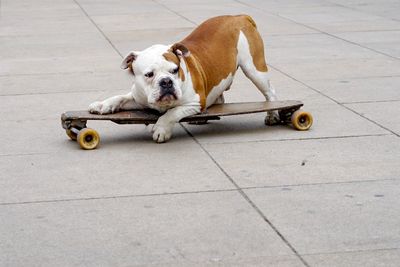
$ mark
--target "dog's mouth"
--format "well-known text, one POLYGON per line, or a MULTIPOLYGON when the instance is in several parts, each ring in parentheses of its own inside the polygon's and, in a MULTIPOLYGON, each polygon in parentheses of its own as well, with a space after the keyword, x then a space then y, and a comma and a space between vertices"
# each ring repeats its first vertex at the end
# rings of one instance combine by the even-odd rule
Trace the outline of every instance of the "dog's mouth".
POLYGON ((178 99, 178 98, 174 92, 167 92, 162 94, 161 94, 159 98, 158 97, 157 102, 170 102, 178 99))

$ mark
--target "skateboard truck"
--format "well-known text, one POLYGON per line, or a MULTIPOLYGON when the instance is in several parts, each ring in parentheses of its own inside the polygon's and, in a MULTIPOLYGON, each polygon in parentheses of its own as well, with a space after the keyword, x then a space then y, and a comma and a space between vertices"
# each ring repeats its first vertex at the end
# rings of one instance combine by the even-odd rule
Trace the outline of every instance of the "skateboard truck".
MULTIPOLYGON (((179 122, 185 122, 201 124, 209 120, 220 120, 220 117, 226 116, 255 113, 273 111, 278 111, 281 124, 290 124, 296 129, 302 131, 308 130, 312 126, 313 120, 312 115, 308 112, 299 109, 304 105, 299 101, 267 101, 263 102, 254 102, 238 103, 216 104, 211 106, 205 112, 184 118, 179 122)), ((73 140, 76 140, 82 148, 88 150, 94 149, 100 144, 100 137, 96 130, 87 127, 87 120, 109 120, 118 124, 143 124, 147 125, 156 123, 158 119, 162 114, 155 110, 139 110, 125 111, 112 114, 101 115, 99 114, 92 114, 87 111, 69 111, 62 114, 61 117, 62 127, 66 130, 66 134, 73 140)))

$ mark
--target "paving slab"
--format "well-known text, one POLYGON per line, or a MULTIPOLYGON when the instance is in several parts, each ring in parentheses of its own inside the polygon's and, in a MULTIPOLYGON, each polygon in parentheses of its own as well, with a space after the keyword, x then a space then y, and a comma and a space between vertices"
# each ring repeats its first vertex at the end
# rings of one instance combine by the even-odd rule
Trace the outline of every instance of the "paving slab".
POLYGON ((31 205, 0 205, 1 221, 0 237, 5 241, 0 244, 0 265, 20 266, 35 263, 41 266, 67 265, 72 266, 166 266, 205 265, 228 266, 232 263, 240 266, 249 262, 256 266, 268 263, 279 266, 302 266, 290 250, 264 221, 237 192, 227 192, 223 193, 204 193, 117 199, 60 202, 54 203, 39 203, 31 205))
POLYGON ((206 0, 202 1, 196 0, 188 2, 183 2, 175 0, 161 0, 160 3, 180 14, 183 14, 184 11, 190 11, 197 10, 201 12, 212 12, 213 10, 222 11, 225 7, 228 15, 232 9, 237 10, 240 8, 245 8, 247 7, 238 1, 223 0, 219 1, 206 0))
POLYGON ((400 31, 370 31, 368 32, 339 33, 335 35, 344 39, 360 44, 364 46, 386 54, 400 59, 400 31))
POLYGON ((332 34, 344 32, 374 31, 395 30, 399 30, 400 28, 399 22, 394 20, 377 18, 372 21, 367 23, 363 20, 346 21, 342 21, 332 22, 329 24, 321 24, 323 25, 318 24, 311 26, 319 29, 320 31, 327 32, 332 34))
POLYGON ((172 44, 181 40, 185 38, 195 27, 184 27, 180 28, 156 29, 143 30, 127 31, 119 31, 106 33, 108 37, 114 45, 122 55, 126 55, 130 51, 135 50, 133 51, 143 50, 155 44, 166 44, 164 45, 172 44))
MULTIPOLYGON (((122 71, 117 64, 115 67, 110 66, 110 70, 106 71, 99 71, 65 72, 48 74, 18 75, 12 75, 0 76, 0 85, 1 89, 0 94, 2 96, 44 94, 69 93, 79 92, 80 93, 98 91, 106 91, 125 90, 127 93, 131 88, 133 76, 127 71, 122 71)), ((67 95, 65 95, 64 103, 59 107, 63 109, 68 108, 69 103, 73 103, 74 100, 67 95)), ((99 95, 94 92, 88 96, 87 101, 99 95)), ((83 107, 75 104, 72 108, 76 109, 83 107)))
POLYGON ((254 19, 257 24, 257 28, 261 34, 265 36, 276 35, 289 35, 306 34, 311 34, 319 32, 306 26, 295 23, 282 17, 271 14, 269 14, 264 11, 251 11, 253 12, 248 12, 254 19))
POLYGON ((205 125, 197 125, 183 124, 200 143, 208 144, 262 141, 322 138, 345 137, 362 135, 377 135, 388 134, 390 132, 346 109, 336 104, 326 103, 318 105, 313 102, 305 102, 305 106, 304 110, 311 112, 314 118, 313 126, 307 131, 297 131, 289 125, 265 126, 264 122, 265 114, 263 113, 233 116, 223 118, 219 121, 211 121, 205 125))
POLYGON ((0 56, 4 59, 17 59, 22 58, 28 61, 38 58, 71 57, 72 58, 82 56, 114 56, 118 54, 114 51, 106 39, 98 32, 82 33, 78 32, 76 33, 64 34, 32 35, 10 36, 0 36, 0 56))
POLYGON ((292 21, 300 24, 305 25, 323 32, 333 33, 354 31, 389 30, 398 30, 400 26, 400 22, 378 16, 349 8, 345 6, 305 6, 303 7, 296 7, 291 10, 287 8, 279 13, 279 15, 292 21))
MULTIPOLYGON (((102 139, 102 144, 98 150, 90 151, 81 150, 75 142, 71 141, 65 136, 54 135, 53 139, 47 140, 48 146, 53 145, 57 148, 40 149, 38 154, 23 150, 11 151, 15 154, 0 156, 0 165, 3 171, 0 175, 1 192, 0 202, 6 203, 56 200, 63 199, 90 198, 171 193, 221 190, 235 188, 206 154, 178 126, 175 128, 176 140, 165 144, 157 144, 151 139, 151 135, 144 130, 140 131, 132 127, 126 127, 120 131, 114 131, 114 136, 105 131, 99 131, 102 139), (196 167, 191 164, 196 157, 196 167)), ((34 150, 39 143, 46 147, 46 141, 33 136, 30 141, 36 144, 29 149, 34 150)))
POLYGON ((271 1, 259 0, 241 0, 240 2, 245 4, 254 8, 260 9, 264 12, 268 12, 275 13, 280 12, 289 8, 302 8, 306 6, 309 7, 315 7, 332 6, 336 5, 331 1, 307 0, 291 0, 279 1, 275 0, 271 1))
POLYGON ((2 139, 2 143, 0 143, 0 147, 1 155, 30 154, 36 154, 47 153, 52 151, 56 151, 60 149, 59 145, 65 140, 65 131, 62 130, 60 121, 50 120, 37 120, 35 121, 1 121, 1 127, 0 136, 2 139))
MULTIPOLYGON (((67 139, 65 132, 61 126, 61 114, 66 111, 71 110, 86 110, 89 104, 97 100, 101 100, 114 95, 126 93, 130 90, 115 91, 96 91, 67 93, 47 94, 15 95, 1 96, 0 100, 7 108, 2 110, 0 113, 1 130, 0 135, 3 141, 0 145, 0 150, 2 155, 7 155, 39 153, 46 153, 60 150, 60 145, 65 143, 67 139)), ((91 122, 87 125, 99 131, 102 139, 102 143, 106 144, 108 135, 113 141, 115 137, 129 138, 125 142, 130 143, 129 139, 136 140, 144 140, 152 143, 150 128, 146 129, 145 125, 118 125, 108 121, 91 122)), ((180 136, 188 136, 184 130, 179 131, 180 127, 177 125, 174 133, 178 141, 180 136)), ((62 146, 61 150, 65 150, 67 146, 62 146)))
POLYGON ((304 257, 311 266, 331 266, 366 267, 396 267, 400 259, 400 249, 385 249, 381 250, 371 250, 350 252, 338 253, 326 254, 308 255, 304 255, 304 257))
POLYGON ((86 18, 83 14, 76 16, 54 16, 53 18, 49 18, 44 16, 40 16, 40 11, 37 17, 33 19, 28 17, 20 16, 14 16, 3 18, 2 16, 2 25, 0 29, 0 36, 8 36, 31 35, 51 34, 68 33, 74 33, 78 32, 83 33, 97 32, 98 31, 91 21, 86 18))
POLYGON ((58 124, 62 113, 71 110, 86 110, 91 103, 98 100, 102 100, 109 97, 120 94, 128 93, 130 89, 125 90, 103 91, 95 91, 63 93, 33 94, 0 96, 0 100, 4 103, 5 110, 0 112, 1 116, 0 121, 37 121, 48 120, 50 119, 54 121, 58 124))
POLYGON ((266 50, 269 58, 272 64, 276 63, 293 62, 302 62, 306 63, 316 61, 320 62, 326 60, 347 59, 374 58, 377 53, 365 48, 361 47, 352 43, 324 34, 302 34, 298 35, 263 36, 266 41, 266 50))
POLYGON ((368 118, 389 129, 398 135, 400 135, 400 120, 399 116, 400 112, 400 101, 393 101, 393 102, 359 103, 345 105, 354 110, 355 110, 364 116, 368 118))
POLYGON ((363 102, 386 101, 400 100, 400 90, 398 90, 400 83, 400 76, 390 76, 386 77, 369 77, 353 79, 325 80, 313 80, 307 81, 307 84, 312 87, 341 103, 363 102))
POLYGON ((121 57, 115 53, 115 55, 95 56, 88 56, 66 57, 60 56, 49 58, 50 57, 36 58, 30 60, 27 67, 26 59, 21 58, 15 59, 5 59, 0 62, 0 76, 21 75, 48 74, 79 72, 96 72, 115 71, 116 67, 121 65, 121 57))
POLYGON ((258 29, 261 33, 270 35, 289 34, 315 33, 316 31, 304 26, 294 23, 269 12, 271 10, 260 10, 258 2, 256 7, 252 3, 248 3, 245 1, 236 2, 228 1, 200 1, 202 2, 192 1, 189 3, 184 3, 177 1, 162 1, 169 8, 177 12, 189 20, 194 22, 198 25, 210 17, 222 15, 229 15, 248 14, 255 20, 258 29))
POLYGON ((315 254, 332 253, 399 248, 400 244, 399 218, 400 214, 396 204, 400 193, 399 180, 382 181, 361 183, 318 185, 291 187, 285 187, 245 190, 247 194, 282 234, 287 238, 300 254, 315 254))
POLYGON ((400 172, 398 166, 400 154, 400 145, 396 136, 379 136, 344 138, 305 140, 253 142, 218 144, 203 144, 205 148, 215 160, 237 183, 241 187, 276 186, 321 183, 332 183, 389 179, 398 179, 400 172))
POLYGON ((237 7, 233 8, 229 11, 224 8, 219 9, 214 9, 213 6, 208 6, 206 10, 191 9, 184 11, 179 12, 184 16, 197 24, 201 23, 207 19, 214 16, 227 15, 247 14, 252 16, 257 25, 257 28, 261 34, 266 35, 276 35, 299 34, 316 33, 318 32, 308 27, 294 23, 284 18, 258 10, 254 8, 249 8, 245 6, 241 7, 237 7))
POLYGON ((367 14, 363 12, 356 10, 348 8, 345 6, 333 5, 328 6, 305 6, 301 7, 287 8, 280 13, 282 16, 287 17, 298 22, 303 23, 307 25, 328 25, 334 22, 363 21, 367 23, 370 21, 374 21, 381 18, 377 16, 371 14, 367 14))
MULTIPOLYGON (((291 79, 285 79, 280 75, 275 75, 275 71, 274 74, 278 79, 271 78, 278 95, 278 99, 283 100, 296 99, 304 102, 304 110, 311 112, 314 118, 314 123, 312 127, 309 131, 300 132, 287 125, 269 127, 264 124, 265 113, 251 114, 236 116, 225 117, 218 121, 211 121, 205 125, 195 125, 183 124, 200 143, 228 143, 254 141, 297 139, 336 137, 364 135, 387 134, 391 132, 389 132, 361 117, 354 112, 322 96, 318 93, 291 79)), ((226 94, 226 101, 233 102, 256 101, 265 101, 257 89, 245 78, 240 73, 231 89, 226 94)))
POLYGON ((194 24, 175 14, 170 11, 165 11, 161 13, 159 12, 153 12, 134 14, 109 15, 95 16, 91 17, 101 30, 106 33, 116 31, 130 31, 134 30, 159 29, 164 29, 182 27, 190 27, 194 24), (148 17, 157 17, 157 20, 149 20, 148 17))
POLYGON ((165 12, 165 8, 154 1, 138 0, 121 0, 115 1, 109 0, 103 1, 79 0, 79 3, 82 8, 89 16, 106 15, 119 15, 123 14, 128 15, 153 12, 165 12))
POLYGON ((384 55, 376 54, 371 54, 370 57, 346 59, 348 58, 329 59, 311 60, 303 59, 297 60, 277 61, 270 57, 270 64, 275 68, 289 75, 290 76, 302 81, 334 79, 339 80, 355 78, 362 78, 386 76, 400 76, 400 61, 384 55))
MULTIPOLYGON (((398 1, 346 0, 321 1, 317 0, 240 0, 193 0, 184 2, 177 0, 49 0, 27 1, 1 0, 0 53, 0 170, 0 247, 0 266, 305 266, 300 257, 312 266, 397 266, 400 246, 399 217, 399 166, 398 79, 400 75, 398 1), (245 13, 253 17, 264 40, 272 80, 280 100, 295 99, 303 101, 316 120, 309 132, 298 132, 287 126, 267 127, 263 124, 265 114, 230 117, 204 125, 176 124, 173 139, 165 144, 155 144, 151 137, 150 128, 142 125, 118 125, 111 122, 89 122, 101 135, 101 144, 98 150, 84 151, 67 137, 60 124, 60 114, 67 110, 85 109, 89 103, 129 91, 133 77, 119 69, 121 56, 132 50, 140 50, 157 43, 169 44, 182 39, 198 24, 215 15, 245 13), (248 199, 235 186, 242 187, 248 199), (259 215, 260 210, 268 221, 259 215)), ((224 95, 227 102, 263 101, 263 97, 243 73, 239 72, 231 89, 224 95)))
POLYGON ((253 10, 249 8, 238 3, 233 2, 219 3, 218 2, 210 3, 205 2, 203 3, 199 3, 194 6, 190 3, 185 4, 179 3, 174 5, 166 4, 166 6, 172 10, 178 10, 179 14, 198 25, 209 18, 224 15, 232 15, 245 14, 253 12, 253 10))
POLYGON ((346 5, 350 8, 355 9, 362 12, 379 16, 396 20, 399 20, 400 18, 398 11, 400 7, 400 3, 395 0, 386 0, 377 2, 375 1, 351 1, 335 0, 331 2, 334 2, 346 5))
POLYGON ((266 43, 266 50, 269 64, 274 67, 290 76, 302 81, 322 80, 340 80, 359 77, 394 76, 399 75, 400 63, 397 59, 390 56, 383 55, 378 52, 370 50, 369 46, 363 47, 355 43, 323 34, 306 34, 308 35, 282 36, 264 36, 266 43), (320 68, 328 70, 321 73, 317 72, 320 68), (391 65, 394 69, 388 68, 391 65))
MULTIPOLYGON (((46 153, 58 151, 63 151, 69 147, 79 151, 79 146, 73 142, 72 146, 67 143, 68 138, 61 126, 61 112, 57 118, 43 119, 8 121, 1 121, 1 127, 0 136, 3 141, 0 145, 1 155, 29 154, 46 153)), ((131 144, 134 149, 136 142, 146 142, 157 145, 152 139, 151 126, 137 125, 119 125, 109 121, 89 121, 87 126, 98 131, 101 136, 101 143, 105 146, 117 148, 116 144, 122 146, 131 144)), ((173 139, 169 142, 181 142, 181 138, 187 136, 187 133, 177 124, 174 129, 173 134, 173 139)))
POLYGON ((82 11, 79 7, 74 1, 68 0, 60 0, 54 1, 50 0, 30 1, 25 1, 3 0, 1 7, 2 11, 1 13, 2 19, 15 19, 13 20, 24 18, 35 19, 42 18, 51 19, 63 17, 82 17, 82 11))

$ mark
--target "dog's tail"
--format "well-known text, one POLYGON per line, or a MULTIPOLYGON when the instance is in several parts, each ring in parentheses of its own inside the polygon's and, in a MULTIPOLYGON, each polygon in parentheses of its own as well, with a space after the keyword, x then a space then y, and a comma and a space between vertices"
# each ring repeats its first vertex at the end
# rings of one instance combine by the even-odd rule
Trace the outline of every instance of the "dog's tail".
POLYGON ((257 26, 255 22, 251 16, 247 15, 243 15, 252 25, 253 26, 256 28, 257 28, 257 26))

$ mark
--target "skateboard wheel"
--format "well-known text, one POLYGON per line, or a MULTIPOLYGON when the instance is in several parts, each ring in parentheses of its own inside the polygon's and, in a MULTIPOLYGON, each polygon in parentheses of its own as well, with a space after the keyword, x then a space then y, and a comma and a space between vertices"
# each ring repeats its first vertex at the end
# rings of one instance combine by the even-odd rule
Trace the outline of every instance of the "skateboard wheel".
POLYGON ((100 142, 100 137, 98 133, 94 130, 90 128, 85 128, 81 130, 80 130, 77 136, 77 141, 81 148, 87 150, 91 150, 96 148, 100 142))
POLYGON ((76 141, 77 139, 77 134, 72 131, 71 129, 67 129, 66 132, 67 135, 71 140, 76 141))
POLYGON ((308 130, 312 125, 313 123, 313 118, 311 114, 311 113, 300 110, 297 110, 292 114, 291 119, 292 125, 293 125, 295 129, 302 131, 308 130))

